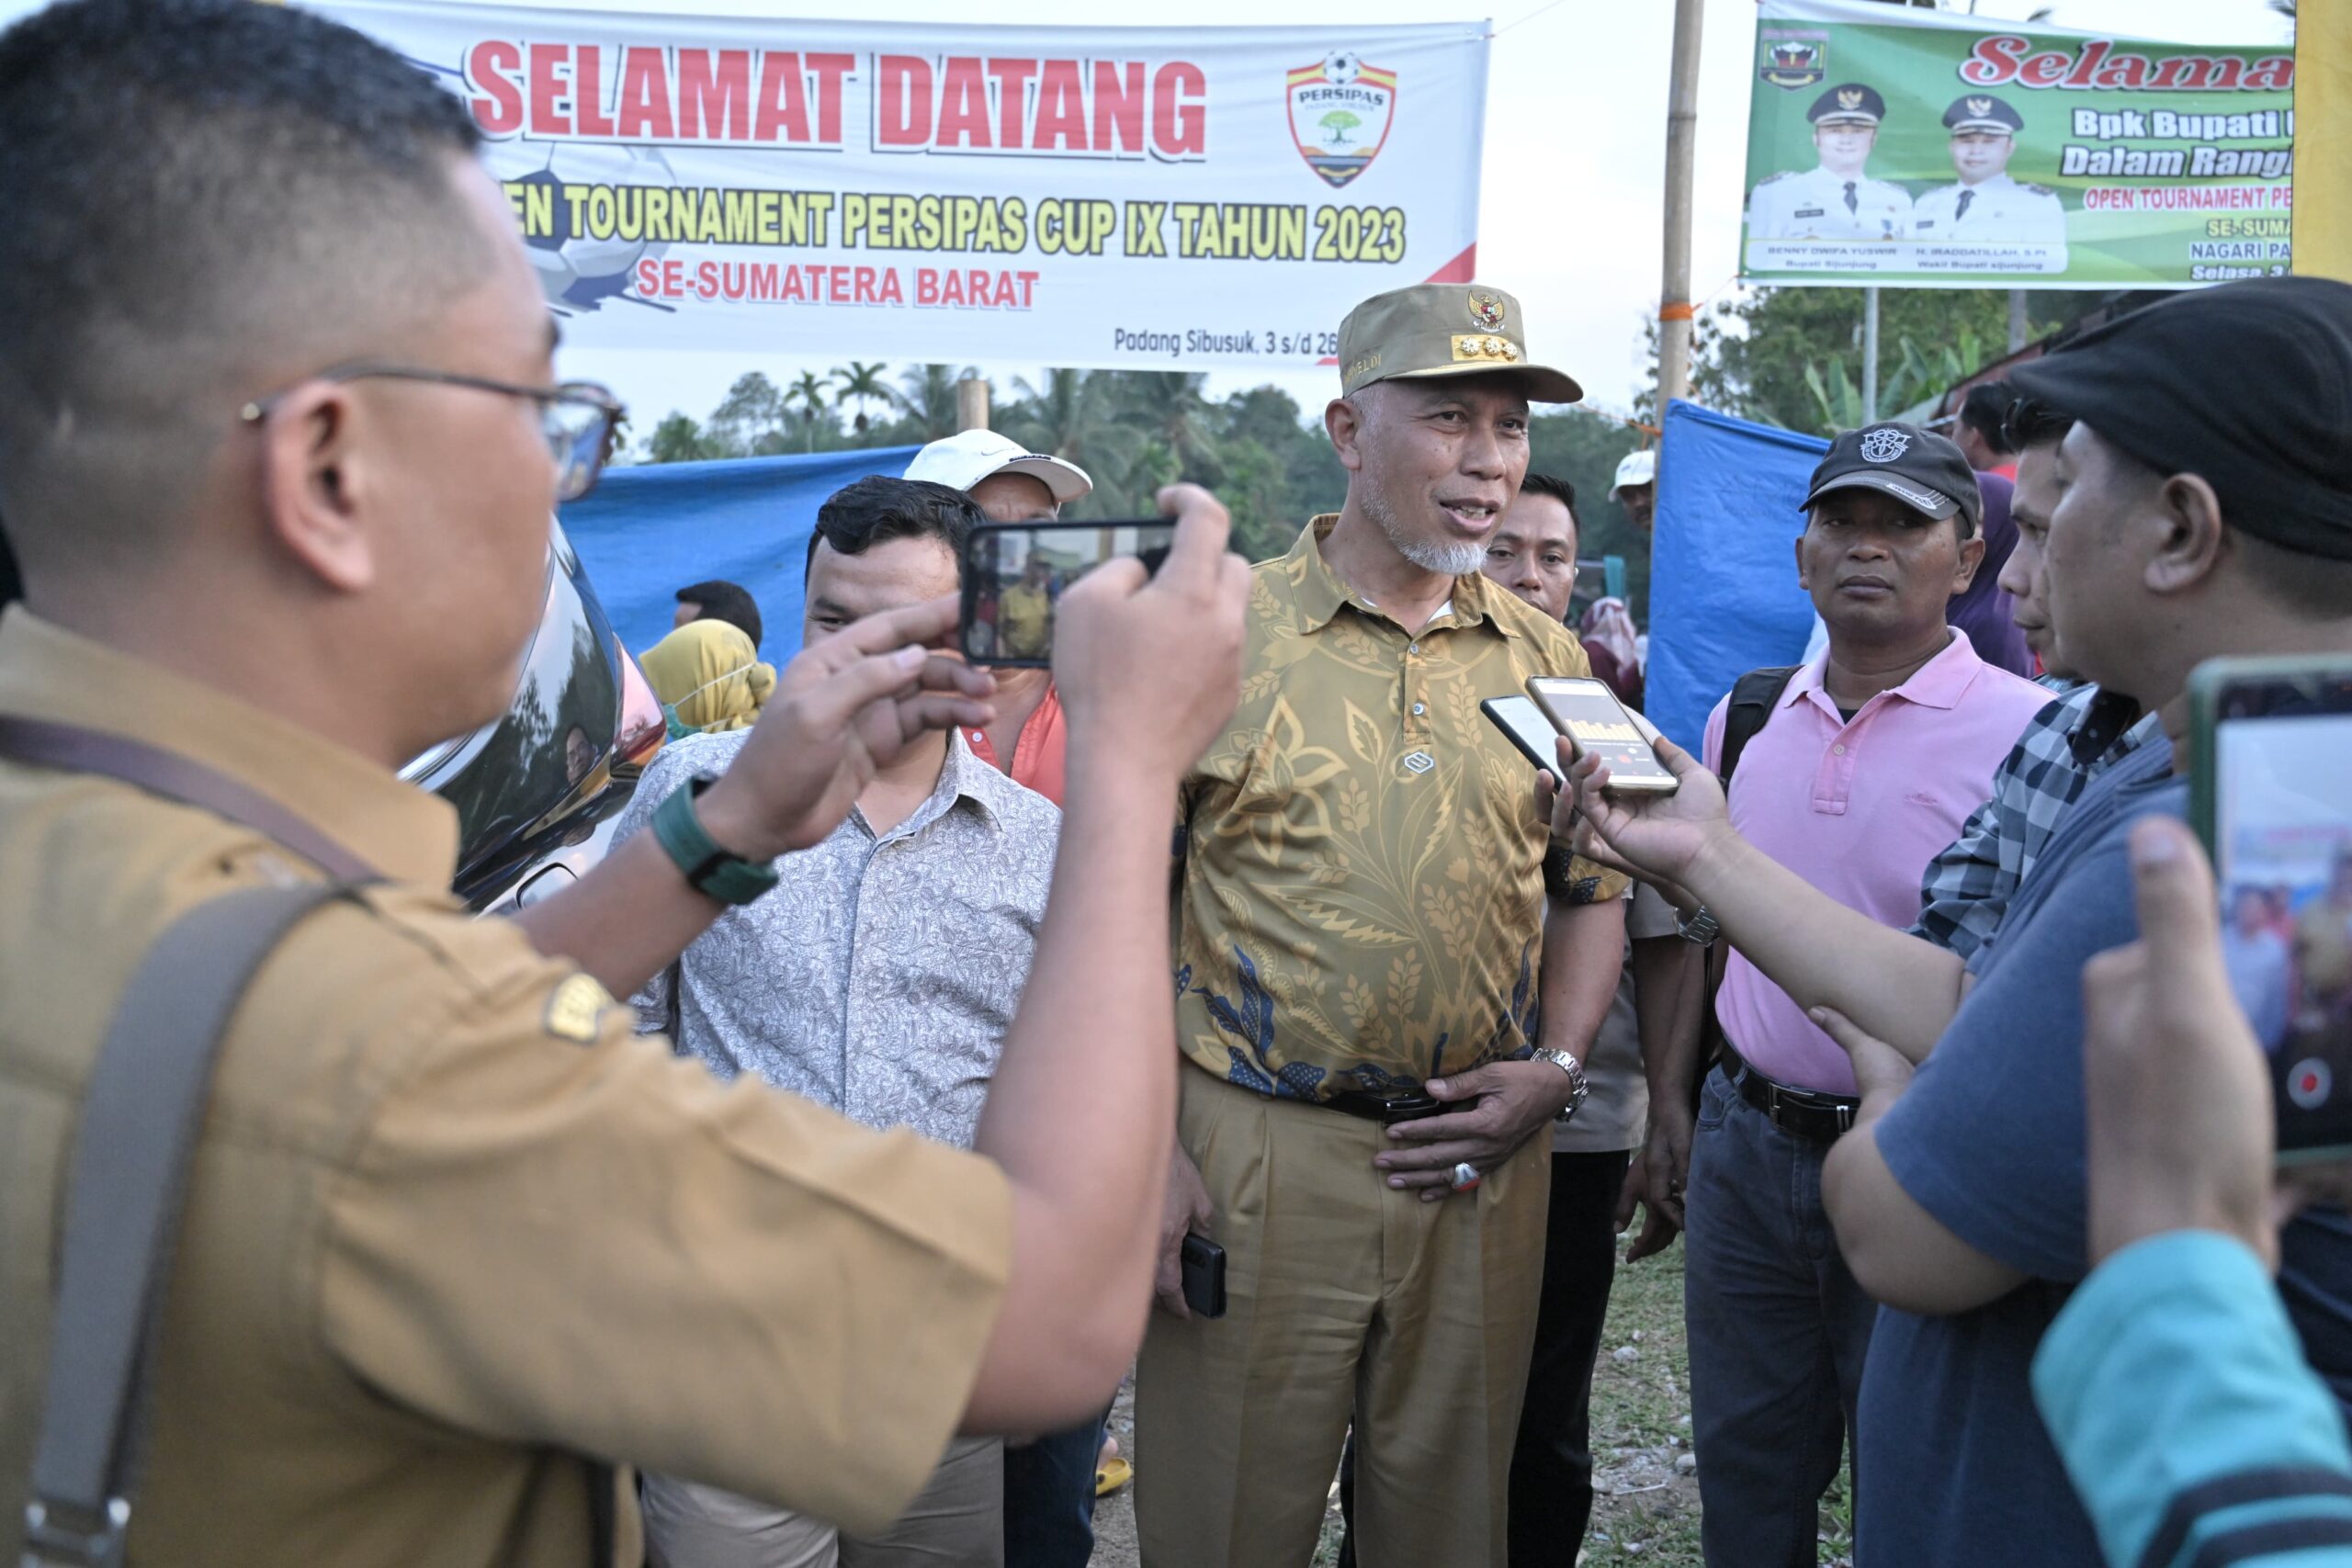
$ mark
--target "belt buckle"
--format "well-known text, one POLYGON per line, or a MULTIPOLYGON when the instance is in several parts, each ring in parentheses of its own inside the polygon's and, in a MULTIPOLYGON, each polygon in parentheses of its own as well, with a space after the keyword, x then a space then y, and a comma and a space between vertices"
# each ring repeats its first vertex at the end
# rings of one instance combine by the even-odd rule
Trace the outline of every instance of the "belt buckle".
POLYGON ((130 1504, 125 1497, 109 1497, 103 1516, 91 1516, 80 1506, 37 1495, 26 1504, 24 1550, 20 1558, 21 1568, 121 1568, 130 1504), (81 1517, 60 1518, 60 1514, 81 1517))

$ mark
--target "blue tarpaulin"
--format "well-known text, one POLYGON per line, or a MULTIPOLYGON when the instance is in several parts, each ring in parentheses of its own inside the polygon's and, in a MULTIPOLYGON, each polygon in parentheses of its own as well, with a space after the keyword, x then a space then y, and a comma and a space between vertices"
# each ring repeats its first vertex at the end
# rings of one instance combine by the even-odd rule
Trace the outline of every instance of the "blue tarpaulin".
POLYGON ((739 583, 752 593, 764 619, 762 658, 779 665, 799 649, 804 563, 819 505, 831 494, 862 476, 900 474, 920 447, 898 446, 800 456, 620 468, 607 470, 594 491, 561 509, 562 525, 616 631, 631 652, 641 653, 672 629, 677 589, 717 578, 739 583))
POLYGON ((1814 621, 1811 601, 1798 585, 1792 544, 1803 529, 1806 481, 1829 445, 1824 439, 1749 423, 1676 400, 1668 408, 1661 446, 1650 592, 1651 638, 1645 689, 1646 716, 1668 737, 1696 754, 1708 716, 1739 675, 1758 667, 1799 662, 1814 621))

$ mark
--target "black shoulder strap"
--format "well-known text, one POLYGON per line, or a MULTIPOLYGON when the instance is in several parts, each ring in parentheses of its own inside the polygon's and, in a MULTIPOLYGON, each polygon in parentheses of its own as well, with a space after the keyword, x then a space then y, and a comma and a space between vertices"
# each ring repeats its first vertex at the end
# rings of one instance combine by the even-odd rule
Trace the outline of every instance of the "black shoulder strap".
POLYGON ((1762 729, 1801 666, 1758 668, 1741 676, 1733 687, 1728 705, 1718 775, 1727 789, 1747 743, 1762 729))
POLYGON ((118 1007, 89 1078, 72 1156, 62 1217, 62 1253, 27 1519, 27 1563, 119 1563, 152 1394, 152 1370, 190 1163, 219 1048, 253 974, 295 923, 351 888, 322 883, 239 891, 208 901, 170 926, 136 971, 118 1007))

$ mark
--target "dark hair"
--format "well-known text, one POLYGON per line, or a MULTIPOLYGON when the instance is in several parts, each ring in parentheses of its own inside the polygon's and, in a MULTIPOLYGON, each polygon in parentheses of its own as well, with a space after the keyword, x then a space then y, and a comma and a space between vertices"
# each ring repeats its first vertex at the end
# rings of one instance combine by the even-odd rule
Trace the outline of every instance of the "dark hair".
POLYGON ((1572 522, 1576 521, 1576 492, 1573 484, 1565 479, 1531 469, 1521 480, 1521 495, 1533 494, 1550 497, 1558 501, 1569 511, 1572 522))
POLYGON ((2008 406, 2004 417, 2004 439, 2009 451, 2018 452, 2064 440, 2075 423, 2073 416, 2063 413, 2049 404, 2030 398, 2017 400, 2008 406))
POLYGON ((960 567, 964 545, 975 527, 987 525, 987 515, 966 492, 935 482, 876 476, 856 480, 832 495, 820 507, 803 575, 812 564, 820 540, 844 555, 859 555, 876 544, 905 537, 930 537, 945 545, 960 567))
POLYGON ((2006 381, 1979 383, 1967 390, 1958 412, 1958 423, 1977 433, 1995 452, 2006 457, 2018 449, 2006 434, 2004 422, 2016 397, 2006 381))
POLYGON ((751 593, 740 585, 722 580, 709 580, 677 591, 676 601, 698 606, 697 619, 718 620, 734 626, 747 634, 756 650, 763 639, 762 615, 751 593))
POLYGON ((0 253, 0 482, 19 553, 137 549, 148 523, 178 508, 244 400, 274 389, 254 378, 384 350, 385 324, 429 320, 439 300, 480 279, 490 240, 451 179, 452 161, 473 152, 481 137, 460 100, 380 43, 303 8, 236 0, 62 0, 0 33, 0 166, 8 172, 0 253))

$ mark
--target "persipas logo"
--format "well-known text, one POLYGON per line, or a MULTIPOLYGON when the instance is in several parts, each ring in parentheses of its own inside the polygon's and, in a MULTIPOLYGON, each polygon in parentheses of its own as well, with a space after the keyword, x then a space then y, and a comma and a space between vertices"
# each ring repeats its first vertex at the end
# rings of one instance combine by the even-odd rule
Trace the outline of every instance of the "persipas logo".
POLYGON ((1396 73, 1363 62, 1353 51, 1339 51, 1312 65, 1292 69, 1287 74, 1287 99, 1295 144, 1308 166, 1335 188, 1348 185, 1368 168, 1385 145, 1398 94, 1396 73))

